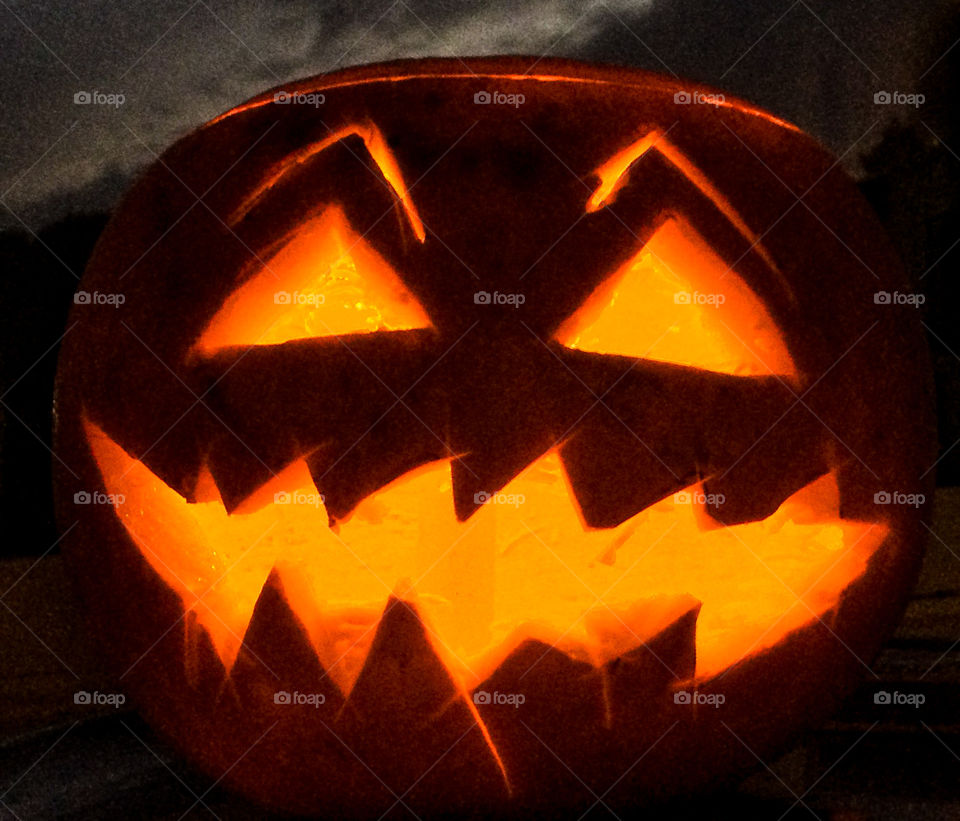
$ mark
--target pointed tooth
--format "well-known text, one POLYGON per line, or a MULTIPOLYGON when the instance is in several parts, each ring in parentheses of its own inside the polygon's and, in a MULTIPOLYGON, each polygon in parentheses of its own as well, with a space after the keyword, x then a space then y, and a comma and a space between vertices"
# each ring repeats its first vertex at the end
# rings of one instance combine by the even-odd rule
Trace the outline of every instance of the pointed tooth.
POLYGON ((228 513, 233 513, 250 497, 282 469, 286 463, 279 459, 273 464, 267 462, 241 440, 231 437, 219 437, 210 454, 208 466, 223 503, 228 513))
POLYGON ((494 446, 484 442, 474 449, 458 448, 457 452, 465 455, 450 460, 455 510, 458 521, 466 521, 483 503, 486 496, 500 491, 514 478, 551 448, 556 441, 550 430, 544 428, 539 430, 512 431, 503 438, 489 440, 498 443, 494 446))
POLYGON ((696 665, 696 627, 701 604, 696 601, 668 625, 637 647, 604 665, 608 683, 612 724, 621 732, 638 735, 648 734, 650 725, 671 714, 674 690, 682 683, 694 678, 696 665))
POLYGON ((570 776, 569 767, 587 783, 598 775, 592 771, 597 761, 603 761, 605 737, 597 735, 604 722, 603 682, 598 670, 588 662, 573 659, 566 653, 540 640, 528 639, 519 644, 487 679, 473 690, 474 698, 481 696, 477 709, 515 782, 515 788, 524 795, 551 795, 560 804, 571 804, 583 799, 584 788, 570 776), (494 702, 495 695, 522 697, 524 702, 518 706, 494 702), (536 769, 526 765, 536 760, 536 769))
POLYGON ((823 428, 814 415, 796 402, 792 391, 776 377, 733 376, 662 363, 639 362, 627 374, 618 373, 612 365, 605 376, 594 375, 599 390, 604 391, 604 406, 592 410, 560 451, 585 520, 594 527, 614 527, 649 505, 707 476, 706 493, 723 494, 726 503, 708 512, 726 525, 761 519, 773 512, 785 498, 826 471, 823 428))
POLYGON ((446 668, 432 647, 415 605, 390 595, 367 659, 350 695, 350 709, 364 723, 406 724, 411 729, 445 706, 458 691, 446 668))
POLYGON ((409 471, 427 463, 450 455, 447 447, 434 428, 442 432, 439 420, 421 417, 410 409, 397 404, 383 417, 357 439, 344 440, 335 446, 325 447, 309 458, 308 463, 316 488, 323 494, 328 512, 333 522, 345 518, 363 499, 409 471))
POLYGON ((128 423, 115 421, 121 414, 113 413, 95 421, 100 434, 105 434, 113 444, 122 448, 129 457, 138 459, 168 486, 185 498, 191 499, 203 462, 203 446, 206 442, 209 428, 206 409, 196 407, 166 423, 170 427, 165 431, 155 432, 156 419, 144 426, 142 417, 132 429, 128 423))
POLYGON ((402 372, 412 370, 411 363, 395 363, 393 354, 408 351, 416 339, 407 335, 383 340, 352 339, 349 347, 331 339, 308 339, 242 349, 228 348, 203 363, 204 372, 217 378, 205 399, 215 423, 211 432, 209 465, 228 511, 232 511, 285 466, 332 441, 355 442, 396 399, 388 383, 402 379, 402 372), (367 369, 357 364, 358 357, 369 363, 367 369))
POLYGON ((585 522, 593 528, 608 528, 617 526, 647 507, 692 483, 697 478, 696 463, 692 448, 689 457, 681 460, 661 447, 660 454, 641 442, 614 419, 602 420, 597 414, 560 448, 561 459, 585 522))
POLYGON ((708 515, 722 524, 731 525, 760 520, 772 515, 786 498, 829 471, 826 428, 804 405, 793 406, 776 424, 742 450, 742 454, 728 471, 720 471, 704 481, 704 492, 724 502, 707 508, 708 515))
POLYGON ((337 728, 349 745, 399 795, 416 785, 411 794, 412 800, 442 797, 441 804, 450 800, 454 806, 490 802, 491 796, 506 795, 505 779, 464 692, 451 677, 445 665, 435 651, 414 603, 390 596, 364 667, 357 679, 337 728), (397 755, 397 749, 404 749, 404 755, 397 755))
POLYGON ((272 712, 276 703, 272 694, 277 692, 321 694, 324 700, 317 714, 329 722, 343 705, 343 697, 334 683, 326 674, 311 643, 305 627, 289 607, 278 572, 274 569, 262 589, 231 673, 231 677, 243 702, 272 712))

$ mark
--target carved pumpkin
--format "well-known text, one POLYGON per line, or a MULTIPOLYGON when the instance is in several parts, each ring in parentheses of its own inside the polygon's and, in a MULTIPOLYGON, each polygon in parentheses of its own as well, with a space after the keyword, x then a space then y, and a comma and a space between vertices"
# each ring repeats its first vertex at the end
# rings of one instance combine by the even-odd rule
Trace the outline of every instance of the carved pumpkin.
POLYGON ((686 86, 645 73, 558 61, 507 59, 406 61, 302 81, 279 103, 271 92, 230 111, 173 145, 118 207, 80 285, 95 298, 75 306, 60 362, 56 412, 60 510, 69 554, 112 669, 152 725, 206 772, 261 802, 296 811, 375 816, 395 806, 426 814, 459 809, 583 809, 666 799, 737 777, 829 713, 850 690, 895 622, 918 569, 921 510, 881 494, 928 494, 934 443, 925 349, 913 308, 873 296, 905 289, 901 270, 869 210, 832 158, 796 128, 739 101, 681 105, 686 86))

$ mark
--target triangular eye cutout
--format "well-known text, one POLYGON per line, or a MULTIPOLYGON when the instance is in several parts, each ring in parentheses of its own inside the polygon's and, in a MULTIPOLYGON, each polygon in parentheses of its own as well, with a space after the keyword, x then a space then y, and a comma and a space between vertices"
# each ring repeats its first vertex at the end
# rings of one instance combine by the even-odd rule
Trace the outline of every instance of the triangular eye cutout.
POLYGON ((783 338, 760 299, 728 265, 713 251, 701 235, 679 216, 667 219, 642 248, 607 279, 589 296, 582 306, 561 325, 554 337, 562 344, 580 351, 629 356, 688 366, 733 375, 774 375, 792 377, 797 374, 783 338))
POLYGON ((351 228, 341 209, 330 207, 300 227, 265 263, 260 270, 228 297, 202 333, 195 346, 199 354, 208 355, 223 347, 277 344, 291 340, 372 332, 429 328, 431 323, 426 313, 387 262, 360 236, 351 228))

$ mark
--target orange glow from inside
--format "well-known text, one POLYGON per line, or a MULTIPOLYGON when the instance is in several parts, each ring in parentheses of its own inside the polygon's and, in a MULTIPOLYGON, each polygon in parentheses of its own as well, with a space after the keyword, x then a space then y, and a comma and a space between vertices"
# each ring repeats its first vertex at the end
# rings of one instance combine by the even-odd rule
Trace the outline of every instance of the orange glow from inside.
POLYGON ((697 232, 683 220, 674 218, 667 220, 633 257, 596 289, 581 308, 560 327, 555 338, 564 345, 583 351, 631 356, 684 365, 734 375, 774 375, 795 379, 795 366, 774 323, 762 303, 738 275, 728 268, 697 232))
POLYGON ((228 298, 198 339, 195 350, 206 356, 223 347, 274 344, 299 339, 389 330, 405 330, 431 327, 429 318, 386 261, 350 227, 342 211, 331 206, 319 216, 303 225, 263 267, 228 298))
POLYGON ((611 530, 584 530, 556 453, 550 452, 531 465, 464 524, 454 516, 448 462, 437 462, 412 472, 364 500, 335 533, 302 461, 293 464, 270 483, 288 502, 268 505, 250 513, 228 515, 219 500, 190 504, 88 421, 87 435, 107 492, 123 496, 115 511, 147 561, 196 615, 228 668, 232 665, 264 582, 276 566, 291 607, 303 623, 322 664, 345 694, 349 692, 366 656, 381 612, 391 592, 416 601, 438 653, 465 688, 477 685, 523 638, 541 638, 575 657, 598 664, 638 645, 687 611, 695 601, 703 602, 697 629, 698 675, 707 675, 767 646, 831 608, 846 585, 858 577, 886 534, 886 526, 839 520, 835 477, 830 473, 786 500, 773 516, 758 523, 701 530, 702 511, 681 497, 669 497, 611 530))
MULTIPOLYGON (((148 563, 194 613, 228 668, 233 664, 265 580, 274 569, 324 668, 346 695, 366 658, 380 616, 391 593, 416 603, 437 651, 465 689, 475 687, 525 638, 540 638, 576 658, 599 665, 637 646, 701 602, 696 638, 697 675, 708 677, 831 610, 843 590, 860 575, 888 532, 884 524, 840 520, 836 477, 829 473, 790 497, 767 520, 730 527, 710 526, 701 506, 670 496, 610 530, 585 530, 558 456, 551 450, 524 470, 464 523, 455 519, 449 462, 436 462, 410 472, 365 499, 334 531, 303 460, 295 461, 258 492, 278 495, 272 504, 243 506, 228 516, 209 472, 201 476, 202 502, 189 503, 87 420, 86 434, 107 492, 117 497, 116 513, 148 563)), ((664 224, 646 246, 603 284, 556 334, 560 343, 583 350, 643 357, 732 374, 776 374, 795 380, 795 366, 772 320, 758 299, 685 222, 675 217, 664 224)), ((202 355, 229 345, 272 344, 292 339, 386 329, 429 327, 429 320, 386 264, 351 231, 339 209, 331 208, 300 229, 264 269, 234 293, 206 328, 196 347, 202 355), (276 302, 279 282, 285 291, 324 296, 322 300, 276 302)))

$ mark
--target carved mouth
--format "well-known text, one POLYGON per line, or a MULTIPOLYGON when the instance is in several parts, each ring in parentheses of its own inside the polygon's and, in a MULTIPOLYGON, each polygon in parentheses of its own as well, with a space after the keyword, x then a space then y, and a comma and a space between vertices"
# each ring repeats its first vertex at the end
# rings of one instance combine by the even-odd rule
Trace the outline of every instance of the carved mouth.
POLYGON ((453 509, 449 462, 433 463, 408 474, 363 501, 349 519, 334 530, 302 459, 292 465, 268 485, 276 501, 250 513, 228 514, 220 500, 190 504, 88 421, 87 436, 119 518, 148 563, 196 615, 228 671, 234 662, 266 579, 276 569, 291 608, 305 627, 322 666, 347 696, 364 662, 381 615, 390 595, 416 603, 433 645, 454 678, 468 691, 486 678, 523 641, 534 637, 596 667, 644 643, 701 603, 696 636, 697 676, 709 676, 781 640, 786 634, 825 614, 863 570, 889 531, 886 525, 840 520, 835 474, 827 474, 788 498, 772 516, 754 523, 717 528, 703 513, 710 500, 697 484, 652 506, 612 529, 590 529, 583 526, 555 451, 546 454, 491 497, 468 522, 458 522, 453 509))

